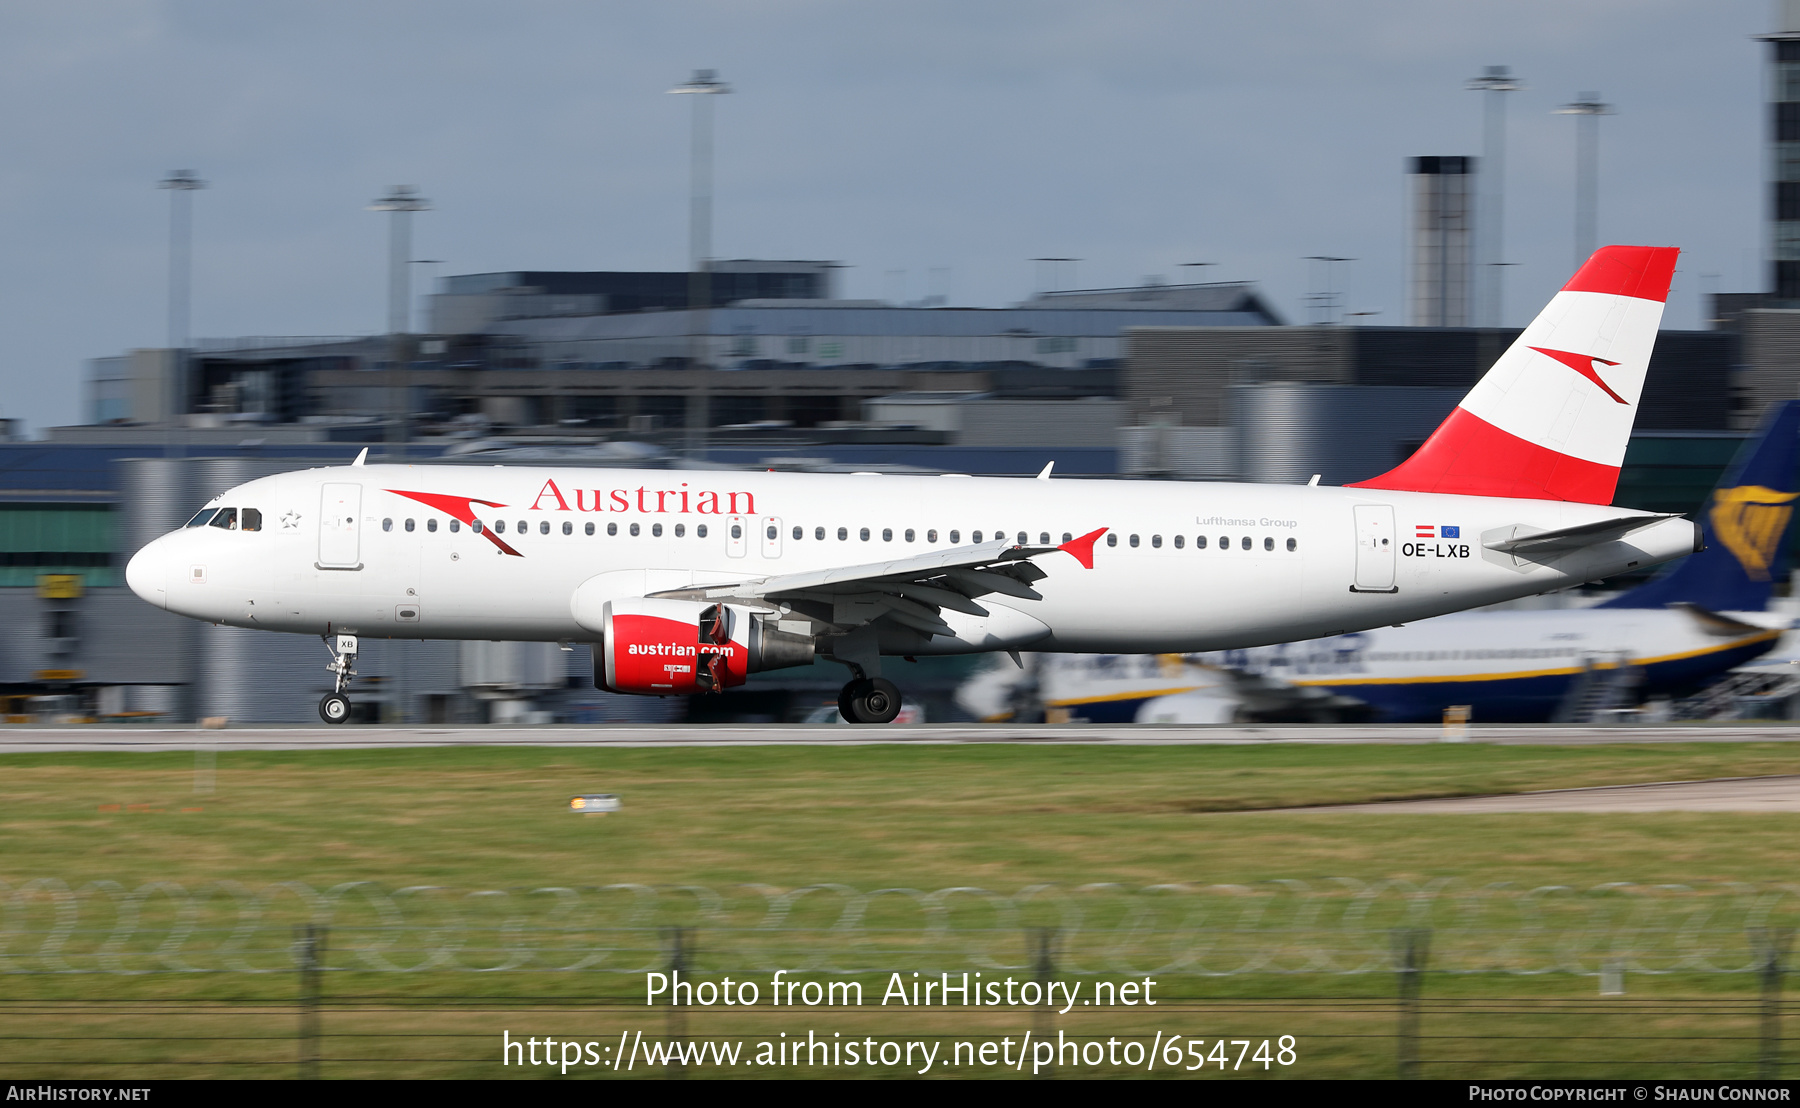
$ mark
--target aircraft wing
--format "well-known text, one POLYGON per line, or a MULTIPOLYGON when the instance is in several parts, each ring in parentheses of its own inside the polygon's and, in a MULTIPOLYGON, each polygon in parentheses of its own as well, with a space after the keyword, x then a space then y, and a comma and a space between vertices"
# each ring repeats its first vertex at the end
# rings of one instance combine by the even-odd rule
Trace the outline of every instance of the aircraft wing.
POLYGON ((1006 540, 929 552, 888 561, 752 579, 726 584, 679 589, 651 594, 658 597, 703 600, 794 603, 823 622, 841 626, 855 626, 885 618, 929 635, 955 635, 939 614, 944 608, 982 618, 991 614, 975 599, 992 593, 1031 601, 1043 598, 1031 585, 1050 574, 1030 559, 1059 551, 1071 554, 1086 568, 1091 568, 1093 544, 1107 530, 1103 528, 1059 546, 1019 545, 1006 540))
POLYGON ((1515 536, 1485 543, 1485 549, 1531 558, 1554 555, 1621 538, 1633 532, 1669 519, 1680 518, 1680 513, 1623 516, 1621 517, 1520 536, 1515 536))

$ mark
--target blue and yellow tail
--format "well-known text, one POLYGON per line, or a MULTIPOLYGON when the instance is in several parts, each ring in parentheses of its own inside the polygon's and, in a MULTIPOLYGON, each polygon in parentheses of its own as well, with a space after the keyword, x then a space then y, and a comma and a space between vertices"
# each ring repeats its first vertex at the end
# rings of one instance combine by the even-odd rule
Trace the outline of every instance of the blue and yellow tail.
POLYGON ((1676 603, 1693 604, 1712 611, 1759 611, 1765 609, 1772 592, 1773 574, 1786 547, 1790 523, 1800 490, 1796 488, 1796 463, 1800 448, 1800 400, 1789 400, 1770 413, 1759 435, 1745 444, 1716 487, 1700 519, 1705 548, 1668 567, 1650 581, 1597 606, 1603 608, 1663 608, 1676 603))

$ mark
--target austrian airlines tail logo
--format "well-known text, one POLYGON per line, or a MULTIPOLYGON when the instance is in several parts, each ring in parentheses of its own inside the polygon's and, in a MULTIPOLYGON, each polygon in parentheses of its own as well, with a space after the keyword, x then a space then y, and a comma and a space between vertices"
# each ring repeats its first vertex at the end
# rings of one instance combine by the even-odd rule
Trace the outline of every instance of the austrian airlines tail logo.
POLYGON ((1611 367, 1621 363, 1592 356, 1565 351, 1536 347, 1529 348, 1550 357, 1560 362, 1595 384, 1619 404, 1629 404, 1626 400, 1618 394, 1600 378, 1595 367, 1595 363, 1611 367))
MULTIPOLYGON (((408 498, 443 512, 473 529, 478 528, 472 505, 477 504, 499 508, 507 505, 494 502, 450 495, 402 490, 388 489, 388 492, 408 498)), ((523 556, 494 533, 491 527, 481 525, 478 532, 494 544, 505 554, 517 557, 523 556)))

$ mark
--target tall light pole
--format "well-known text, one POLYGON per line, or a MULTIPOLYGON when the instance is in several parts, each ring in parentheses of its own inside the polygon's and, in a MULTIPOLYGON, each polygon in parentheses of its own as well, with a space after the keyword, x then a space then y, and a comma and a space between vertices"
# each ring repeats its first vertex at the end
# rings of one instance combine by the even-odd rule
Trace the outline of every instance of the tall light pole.
MULTIPOLYGON (((712 97, 731 92, 731 87, 717 79, 716 70, 698 68, 688 82, 668 90, 670 94, 691 95, 690 242, 689 297, 690 345, 689 368, 706 370, 712 223, 712 97)), ((708 390, 703 377, 688 407, 686 438, 690 452, 697 457, 704 450, 710 418, 708 390)))
POLYGON ((189 301, 191 274, 191 193, 207 186, 192 170, 176 170, 158 183, 157 188, 171 190, 167 346, 172 350, 184 350, 189 345, 189 301))
POLYGON ((1470 90, 1485 92, 1483 162, 1478 180, 1483 186, 1485 205, 1477 226, 1479 236, 1478 259, 1479 302, 1478 325, 1490 328, 1500 327, 1503 314, 1504 241, 1503 236, 1504 201, 1505 94, 1525 88, 1523 83, 1513 78, 1508 66, 1486 66, 1482 76, 1470 79, 1465 86, 1470 90))
POLYGON ((1308 256, 1305 260, 1322 263, 1323 281, 1322 291, 1311 296, 1317 320, 1312 321, 1317 325, 1332 325, 1338 323, 1337 312, 1338 307, 1335 277, 1338 265, 1354 262, 1355 258, 1332 256, 1308 256))
POLYGON ((374 201, 367 210, 389 213, 389 270, 388 331, 389 335, 403 335, 409 332, 411 239, 410 213, 430 210, 429 202, 418 195, 416 186, 400 185, 394 187, 390 194, 374 201))
POLYGON ((1579 268, 1597 248, 1597 225, 1598 121, 1600 116, 1614 114, 1612 105, 1601 102, 1599 92, 1580 92, 1575 100, 1556 109, 1556 114, 1575 115, 1577 119, 1575 243, 1575 268, 1579 268))
POLYGON ((407 431, 409 396, 407 368, 410 362, 407 336, 410 329, 411 216, 414 212, 430 210, 429 202, 419 196, 416 186, 398 185, 389 194, 374 201, 367 210, 389 213, 388 378, 393 413, 387 436, 395 458, 404 456, 407 431))

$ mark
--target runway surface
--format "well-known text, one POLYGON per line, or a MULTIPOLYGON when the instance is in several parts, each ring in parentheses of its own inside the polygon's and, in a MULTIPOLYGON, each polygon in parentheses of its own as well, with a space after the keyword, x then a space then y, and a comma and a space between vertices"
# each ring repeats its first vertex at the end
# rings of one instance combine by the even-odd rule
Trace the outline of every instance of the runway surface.
MULTIPOLYGON (((767 724, 704 726, 537 726, 527 727, 245 726, 214 730, 167 727, 50 726, 0 725, 0 754, 30 752, 192 750, 197 746, 252 750, 362 749, 486 745, 513 746, 675 747, 684 746, 830 746, 999 743, 1015 744, 1194 745, 1437 743, 1444 740, 1437 725, 1150 726, 969 724, 872 727, 767 724)), ((1800 741, 1800 726, 1575 726, 1471 727, 1466 741, 1512 745, 1585 745, 1622 743, 1800 741)))
POLYGON ((1571 789, 1515 794, 1277 810, 1289 812, 1397 814, 1562 813, 1725 812, 1800 813, 1800 774, 1571 789))

